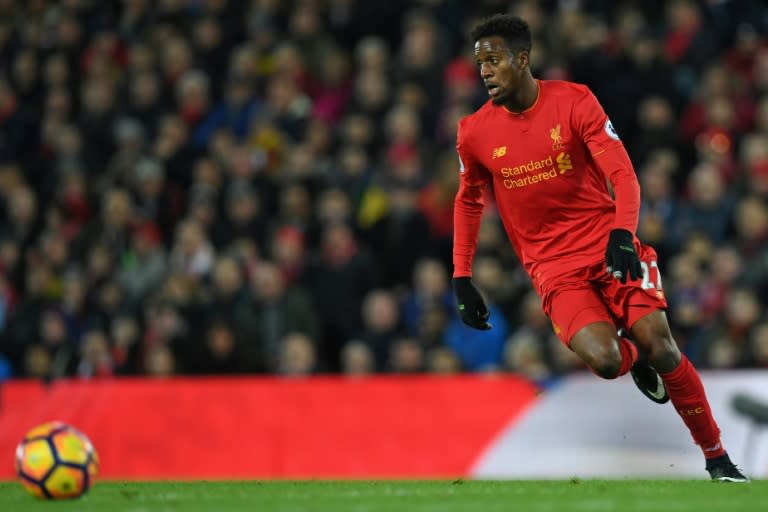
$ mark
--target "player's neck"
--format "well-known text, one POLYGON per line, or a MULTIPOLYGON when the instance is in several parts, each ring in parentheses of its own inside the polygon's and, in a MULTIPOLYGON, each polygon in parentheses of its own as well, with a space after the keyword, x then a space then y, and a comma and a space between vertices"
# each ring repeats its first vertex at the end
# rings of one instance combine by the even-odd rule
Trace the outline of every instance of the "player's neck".
POLYGON ((531 108, 536 102, 540 93, 539 88, 539 83, 528 70, 521 84, 516 93, 503 104, 505 109, 513 113, 521 113, 531 108))

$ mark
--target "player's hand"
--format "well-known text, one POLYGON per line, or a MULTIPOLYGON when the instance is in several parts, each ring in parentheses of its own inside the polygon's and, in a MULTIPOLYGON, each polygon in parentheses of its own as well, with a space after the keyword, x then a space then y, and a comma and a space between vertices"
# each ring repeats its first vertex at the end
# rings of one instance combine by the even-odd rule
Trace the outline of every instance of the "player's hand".
POLYGON ((607 272, 611 274, 615 278, 620 280, 622 284, 626 283, 628 275, 632 281, 642 277, 643 272, 640 261, 634 246, 633 235, 629 231, 622 229, 615 229, 610 232, 609 239, 606 250, 606 258, 607 272))
POLYGON ((453 279, 453 286, 457 301, 459 313, 463 322, 467 325, 475 329, 482 330, 489 330, 493 326, 486 321, 489 319, 490 313, 483 300, 479 292, 472 283, 470 277, 459 277, 453 279))

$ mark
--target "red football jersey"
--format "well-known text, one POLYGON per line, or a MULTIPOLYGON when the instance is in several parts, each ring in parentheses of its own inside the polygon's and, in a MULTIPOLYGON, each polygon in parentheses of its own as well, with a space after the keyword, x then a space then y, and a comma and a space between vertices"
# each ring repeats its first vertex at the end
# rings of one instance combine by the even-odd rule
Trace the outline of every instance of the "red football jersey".
POLYGON ((528 273, 538 287, 545 280, 563 272, 594 264, 604 259, 609 230, 623 228, 635 233, 640 202, 639 186, 629 158, 610 121, 595 97, 586 86, 569 82, 540 80, 537 101, 524 112, 514 113, 489 101, 477 111, 459 121, 457 142, 460 164, 460 187, 455 200, 454 277, 470 276, 483 205, 482 189, 491 182, 499 213, 509 238, 528 273), (606 178, 612 183, 617 202, 611 197, 606 178))

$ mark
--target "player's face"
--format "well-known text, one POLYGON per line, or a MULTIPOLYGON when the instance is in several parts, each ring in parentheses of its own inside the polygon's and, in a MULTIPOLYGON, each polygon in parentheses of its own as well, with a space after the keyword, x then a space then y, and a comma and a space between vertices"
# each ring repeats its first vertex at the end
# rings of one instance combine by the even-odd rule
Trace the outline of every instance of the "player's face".
POLYGON ((508 48, 504 39, 498 35, 479 39, 475 44, 474 52, 476 61, 483 81, 494 104, 504 104, 516 91, 521 82, 522 72, 527 62, 527 52, 516 53, 508 48))

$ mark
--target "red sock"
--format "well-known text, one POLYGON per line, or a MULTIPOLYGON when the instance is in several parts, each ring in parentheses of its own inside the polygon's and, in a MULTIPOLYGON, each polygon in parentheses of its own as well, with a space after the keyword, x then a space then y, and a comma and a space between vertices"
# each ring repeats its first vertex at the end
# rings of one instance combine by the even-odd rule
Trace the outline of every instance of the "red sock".
POLYGON ((622 358, 622 363, 617 377, 626 374, 632 367, 637 360, 638 354, 636 346, 631 342, 625 338, 620 338, 619 343, 619 347, 622 358))
POLYGON ((700 446, 706 458, 712 458, 724 455, 725 451, 720 441, 720 431, 713 417, 711 409, 707 400, 704 388, 697 371, 684 354, 680 363, 672 372, 660 374, 674 407, 690 431, 695 443, 700 446))

